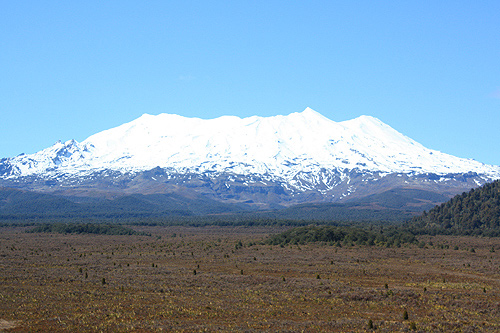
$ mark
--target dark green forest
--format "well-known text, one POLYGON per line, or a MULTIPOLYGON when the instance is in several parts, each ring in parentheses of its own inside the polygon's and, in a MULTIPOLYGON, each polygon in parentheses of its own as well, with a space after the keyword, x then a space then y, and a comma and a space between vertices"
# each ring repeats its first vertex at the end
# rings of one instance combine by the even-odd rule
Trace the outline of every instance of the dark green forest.
POLYGON ((500 236, 500 179, 454 197, 450 200, 439 205, 415 218, 410 221, 410 225, 415 233, 448 234, 465 235, 500 236))
POLYGON ((74 234, 94 234, 117 235, 131 235, 144 234, 123 226, 114 224, 113 225, 107 224, 95 224, 86 223, 88 224, 70 223, 43 223, 33 228, 26 231, 26 232, 31 233, 51 233, 74 234))
POLYGON ((312 242, 322 242, 330 245, 341 246, 346 245, 350 246, 355 245, 395 247, 399 247, 403 244, 417 242, 415 235, 407 231, 403 228, 393 227, 389 227, 366 228, 351 226, 306 226, 291 229, 287 231, 271 237, 267 240, 267 244, 278 245, 286 245, 290 244, 297 245, 303 245, 312 242))

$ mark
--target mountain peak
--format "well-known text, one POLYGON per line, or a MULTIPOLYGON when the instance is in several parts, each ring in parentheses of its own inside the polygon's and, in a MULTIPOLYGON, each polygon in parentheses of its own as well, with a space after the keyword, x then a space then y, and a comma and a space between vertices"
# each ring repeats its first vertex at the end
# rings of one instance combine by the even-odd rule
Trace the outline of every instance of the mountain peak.
POLYGON ((318 112, 309 107, 305 107, 307 108, 303 111, 301 112, 304 114, 319 114, 318 112))
POLYGON ((301 115, 307 117, 317 117, 326 118, 318 112, 309 107, 305 107, 307 108, 303 111, 299 113, 301 115))
POLYGON ((329 124, 334 123, 333 121, 327 118, 318 112, 309 107, 307 107, 304 111, 300 112, 296 112, 292 113, 287 117, 289 120, 293 120, 310 124, 314 123, 319 124, 317 123, 329 124))

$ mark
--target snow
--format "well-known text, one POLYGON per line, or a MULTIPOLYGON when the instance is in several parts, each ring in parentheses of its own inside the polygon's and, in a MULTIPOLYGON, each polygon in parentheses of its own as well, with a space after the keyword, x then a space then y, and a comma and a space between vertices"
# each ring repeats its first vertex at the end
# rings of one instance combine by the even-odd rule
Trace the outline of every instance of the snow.
POLYGON ((202 172, 209 171, 222 172, 229 171, 235 174, 257 174, 284 179, 290 183, 297 174, 310 172, 315 174, 318 181, 328 185, 321 170, 349 170, 358 169, 365 172, 396 173, 434 173, 440 175, 474 172, 493 179, 500 178, 500 167, 486 165, 472 160, 459 158, 426 148, 417 142, 403 135, 374 117, 364 116, 341 122, 335 122, 307 107, 303 112, 297 112, 284 116, 239 118, 235 116, 225 116, 213 119, 187 118, 175 114, 143 115, 137 119, 117 127, 94 134, 80 143, 73 140, 64 143, 58 142, 51 147, 34 154, 18 156, 7 160, 13 167, 14 172, 4 177, 12 177, 35 174, 89 174, 93 171, 106 169, 126 172, 148 170, 156 167, 169 168, 178 172, 195 171, 202 172))

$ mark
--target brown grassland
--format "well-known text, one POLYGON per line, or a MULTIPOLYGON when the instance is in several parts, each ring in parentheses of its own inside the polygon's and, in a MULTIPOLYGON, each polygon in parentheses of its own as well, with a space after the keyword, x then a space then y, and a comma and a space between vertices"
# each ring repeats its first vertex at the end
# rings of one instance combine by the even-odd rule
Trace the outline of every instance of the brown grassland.
POLYGON ((24 233, 24 228, 5 227, 0 229, 0 331, 11 332, 148 332, 153 331, 196 332, 200 331, 361 332, 402 332, 411 331, 434 332, 500 332, 500 239, 444 236, 421 237, 427 246, 408 245, 397 248, 346 246, 339 247, 322 244, 279 246, 252 244, 262 240, 269 234, 282 231, 274 228, 192 227, 143 227, 135 229, 148 232, 152 236, 136 236, 33 234, 24 233))

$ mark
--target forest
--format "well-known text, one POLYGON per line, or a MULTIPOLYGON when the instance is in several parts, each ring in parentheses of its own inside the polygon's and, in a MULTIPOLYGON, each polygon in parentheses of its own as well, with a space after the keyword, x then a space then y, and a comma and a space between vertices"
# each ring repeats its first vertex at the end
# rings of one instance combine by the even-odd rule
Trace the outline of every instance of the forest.
POLYGON ((449 200, 414 218, 409 223, 414 233, 439 234, 462 235, 476 235, 496 237, 500 235, 500 179, 481 187, 458 195, 449 200))
POLYGON ((138 232, 130 228, 115 224, 85 223, 45 223, 37 225, 37 226, 26 231, 28 233, 50 233, 73 234, 90 234, 113 235, 140 235, 145 233, 138 232))
POLYGON ((265 242, 274 245, 302 245, 313 242, 319 242, 339 247, 343 246, 372 246, 399 247, 403 244, 409 244, 417 242, 416 236, 401 228, 394 227, 386 228, 382 227, 365 229, 358 227, 351 226, 347 227, 331 226, 307 226, 292 229, 271 237, 265 242))

